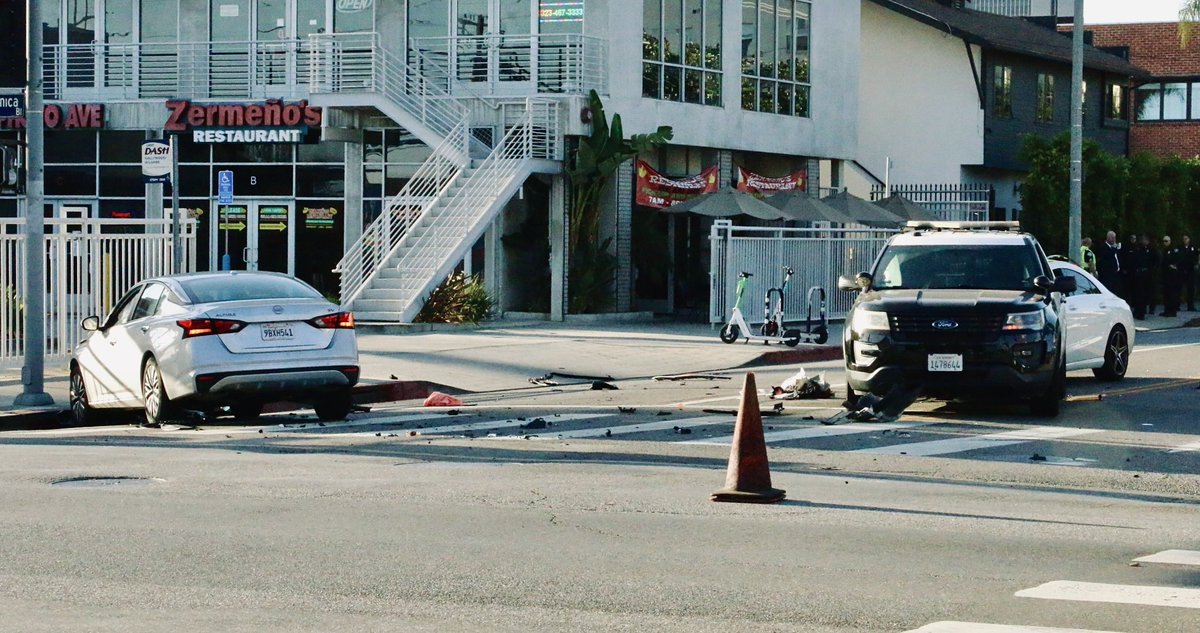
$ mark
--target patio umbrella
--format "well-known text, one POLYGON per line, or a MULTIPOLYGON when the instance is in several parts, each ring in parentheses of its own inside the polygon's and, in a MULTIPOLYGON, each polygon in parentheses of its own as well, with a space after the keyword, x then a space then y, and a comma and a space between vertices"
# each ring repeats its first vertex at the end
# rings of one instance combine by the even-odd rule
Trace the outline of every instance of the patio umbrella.
POLYGON ((864 200, 844 191, 824 198, 821 200, 860 224, 875 227, 897 227, 905 224, 905 219, 864 200))
POLYGON ((924 207, 901 195, 894 194, 886 198, 875 202, 876 205, 896 215, 908 220, 921 221, 935 221, 939 219, 936 215, 924 207))
POLYGON ((694 213, 711 217, 732 217, 738 215, 746 215, 763 220, 777 220, 784 217, 779 210, 747 193, 729 189, 701 195, 682 203, 661 210, 668 213, 694 213))
POLYGON ((779 210, 787 219, 803 222, 828 222, 847 225, 856 221, 806 192, 793 190, 776 194, 766 199, 767 204, 779 210))

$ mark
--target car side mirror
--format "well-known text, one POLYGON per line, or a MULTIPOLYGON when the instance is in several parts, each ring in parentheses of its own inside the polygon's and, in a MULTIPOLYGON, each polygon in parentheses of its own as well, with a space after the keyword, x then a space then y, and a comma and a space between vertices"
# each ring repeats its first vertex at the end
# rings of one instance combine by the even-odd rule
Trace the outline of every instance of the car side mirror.
POLYGON ((1075 292, 1078 287, 1077 281, 1075 277, 1069 275, 1065 275, 1056 279, 1053 284, 1053 290, 1065 294, 1070 294, 1075 292))
POLYGON ((869 287, 873 278, 868 272, 860 272, 857 276, 852 277, 848 275, 839 276, 838 285, 839 289, 843 291, 860 291, 869 287))
POLYGON ((82 329, 86 331, 95 331, 99 329, 100 323, 98 316, 89 316, 82 320, 81 325, 82 329))

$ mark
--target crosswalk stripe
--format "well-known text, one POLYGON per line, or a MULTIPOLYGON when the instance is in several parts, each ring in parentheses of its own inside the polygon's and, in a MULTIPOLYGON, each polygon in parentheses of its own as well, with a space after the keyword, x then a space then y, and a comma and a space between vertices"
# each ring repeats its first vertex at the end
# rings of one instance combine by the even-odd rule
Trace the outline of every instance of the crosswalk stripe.
MULTIPOLYGON (((305 432, 320 429, 325 433, 337 433, 343 429, 347 430, 367 426, 410 424, 427 420, 446 418, 445 412, 436 414, 425 414, 405 416, 401 418, 356 420, 347 422, 326 422, 320 427, 317 421, 299 422, 285 425, 263 426, 263 433, 286 433, 305 432)), ((208 429, 207 431, 216 433, 229 431, 221 429, 208 429)))
POLYGON ((1174 550, 1168 550, 1154 554, 1134 559, 1135 562, 1139 562, 1163 564, 1179 565, 1200 566, 1200 551, 1174 550))
POLYGON ((1193 442, 1186 444, 1180 445, 1173 449, 1168 452, 1170 453, 1176 453, 1191 452, 1200 451, 1200 442, 1193 442))
MULTIPOLYGON (((410 431, 415 431, 422 435, 444 434, 517 427, 530 424, 536 417, 530 418, 517 418, 502 420, 481 420, 467 423, 423 428, 408 428, 398 427, 389 429, 388 433, 406 433, 410 431)), ((556 423, 608 417, 604 414, 563 414, 556 416, 541 416, 545 420, 556 423)), ((368 432, 364 433, 350 433, 345 435, 360 436, 374 436, 376 432, 368 432)), ((391 423, 381 421, 375 424, 390 427, 391 423)))
POLYGON ((1093 429, 1063 428, 1057 427, 1037 427, 1035 428, 984 435, 906 444, 902 444, 859 450, 854 452, 864 453, 898 455, 903 454, 911 456, 932 456, 949 454, 987 448, 1001 447, 1035 441, 1042 441, 1068 438, 1100 432, 1093 429))
POLYGON ((622 435, 672 429, 676 427, 687 428, 694 426, 730 423, 730 416, 703 416, 699 417, 617 426, 611 426, 565 431, 555 431, 549 428, 538 435, 538 439, 562 439, 585 438, 622 435))
POLYGON ((947 621, 929 624, 923 627, 905 633, 1116 633, 1109 631, 1099 631, 1031 626, 1007 625, 976 623, 947 621))
MULTIPOLYGON (((764 440, 768 443, 802 439, 820 438, 888 430, 897 430, 913 428, 926 425, 921 423, 892 423, 888 424, 846 424, 826 426, 816 426, 780 431, 772 431, 764 433, 764 440)), ((730 445, 733 439, 732 435, 700 439, 680 442, 686 444, 730 445)))
POLYGON ((1066 600, 1088 602, 1129 604, 1196 609, 1200 609, 1200 589, 1158 586, 1125 585, 1068 581, 1052 581, 1034 588, 1019 591, 1014 596, 1052 600, 1066 600))

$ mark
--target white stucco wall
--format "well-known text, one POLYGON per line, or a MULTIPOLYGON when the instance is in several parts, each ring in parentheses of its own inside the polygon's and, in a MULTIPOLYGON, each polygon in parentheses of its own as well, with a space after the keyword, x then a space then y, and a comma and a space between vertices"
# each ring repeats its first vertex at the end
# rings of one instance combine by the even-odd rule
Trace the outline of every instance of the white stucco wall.
POLYGON ((645 98, 641 97, 642 0, 588 0, 587 34, 608 39, 610 96, 606 100, 606 110, 621 114, 627 133, 649 132, 661 125, 673 126, 675 145, 846 159, 852 158, 857 144, 859 6, 854 0, 814 0, 812 10, 812 72, 811 119, 743 111, 740 105, 741 2, 723 2, 723 108, 645 98))
MULTIPOLYGON (((983 128, 984 114, 964 41, 867 0, 862 0, 860 94, 857 161, 877 177, 883 180, 887 156, 893 161, 890 180, 893 184, 956 183, 962 180, 962 165, 977 165, 983 162, 984 143, 983 128)), ((973 46, 977 68, 982 63, 979 48, 973 46)))

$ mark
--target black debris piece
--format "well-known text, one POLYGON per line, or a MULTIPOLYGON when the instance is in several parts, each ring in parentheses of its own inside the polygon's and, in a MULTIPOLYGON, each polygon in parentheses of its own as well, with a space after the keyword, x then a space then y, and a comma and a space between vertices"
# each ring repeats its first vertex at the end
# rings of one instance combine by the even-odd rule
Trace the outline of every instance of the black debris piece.
POLYGON ((611 437, 612 435, 612 434, 611 430, 606 430, 605 435, 605 437, 611 437))
POLYGON ((694 431, 690 428, 679 428, 676 433, 683 435, 692 434, 693 432, 694 431))
POLYGON ((636 413, 637 409, 633 407, 620 407, 619 405, 618 409, 619 413, 628 414, 636 413))
POLYGON ((618 387, 608 382, 598 380, 592 382, 591 390, 617 390, 618 387))
POLYGON ((1029 459, 1032 461, 1046 461, 1047 459, 1046 457, 1037 453, 1034 453, 1029 459))
POLYGON ((659 411, 655 414, 658 416, 664 416, 671 415, 674 413, 671 411, 659 411))
POLYGON ((527 423, 520 426, 520 428, 525 429, 544 429, 548 427, 548 424, 545 419, 538 417, 540 418, 535 418, 527 423))
POLYGON ((460 414, 460 411, 456 409, 453 409, 446 411, 446 415, 451 416, 455 416, 460 414))
POLYGON ((393 380, 398 380, 398 376, 394 375, 396 374, 392 374, 388 377, 393 380))

